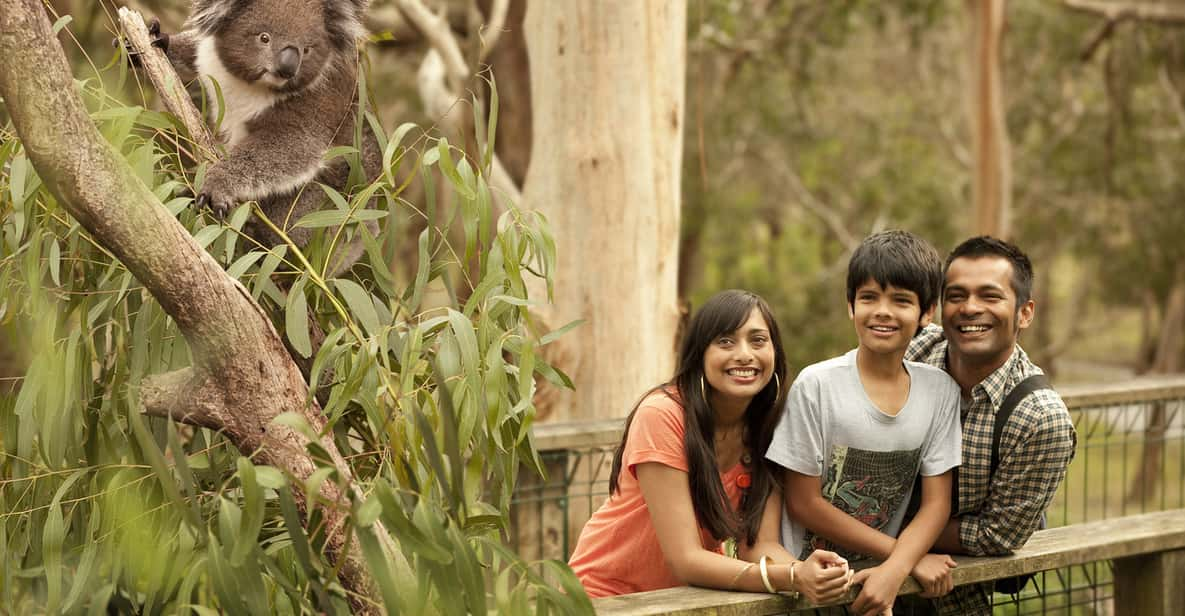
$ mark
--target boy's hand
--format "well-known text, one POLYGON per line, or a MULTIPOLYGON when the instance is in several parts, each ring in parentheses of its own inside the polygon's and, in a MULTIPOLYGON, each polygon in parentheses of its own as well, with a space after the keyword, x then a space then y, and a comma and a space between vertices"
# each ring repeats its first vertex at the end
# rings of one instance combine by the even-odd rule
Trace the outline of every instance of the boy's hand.
POLYGON ((795 587, 807 600, 816 605, 839 598, 847 590, 851 573, 846 560, 833 552, 822 550, 815 550, 808 558, 795 566, 795 587))
POLYGON ((852 584, 862 584, 862 589, 856 600, 849 606, 850 613, 860 616, 878 616, 885 613, 890 613, 899 589, 907 573, 890 565, 883 564, 878 566, 860 570, 856 572, 852 580, 852 584))
POLYGON ((937 554, 925 554, 911 570, 910 575, 922 586, 923 592, 919 595, 926 598, 932 598, 942 596, 950 592, 953 588, 953 581, 950 570, 958 565, 949 555, 937 554))

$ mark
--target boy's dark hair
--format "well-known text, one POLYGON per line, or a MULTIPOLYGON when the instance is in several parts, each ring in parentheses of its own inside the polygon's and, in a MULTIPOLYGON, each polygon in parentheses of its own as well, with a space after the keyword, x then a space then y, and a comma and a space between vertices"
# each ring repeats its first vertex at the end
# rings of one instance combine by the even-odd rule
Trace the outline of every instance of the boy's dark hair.
POLYGON ((1031 298, 1033 279, 1033 269, 1029 257, 1016 246, 1006 241, 985 235, 968 239, 956 247, 946 259, 944 270, 949 268, 952 262, 958 258, 1000 257, 1009 261, 1012 267, 1011 285, 1016 296, 1017 310, 1031 298))
POLYGON ((913 292, 917 295, 922 314, 932 308, 938 300, 942 288, 944 271, 940 255, 930 243, 910 232, 901 230, 888 230, 868 236, 858 247, 849 261, 847 279, 847 299, 849 306, 853 306, 857 289, 870 280, 874 280, 883 287, 893 286, 913 292))

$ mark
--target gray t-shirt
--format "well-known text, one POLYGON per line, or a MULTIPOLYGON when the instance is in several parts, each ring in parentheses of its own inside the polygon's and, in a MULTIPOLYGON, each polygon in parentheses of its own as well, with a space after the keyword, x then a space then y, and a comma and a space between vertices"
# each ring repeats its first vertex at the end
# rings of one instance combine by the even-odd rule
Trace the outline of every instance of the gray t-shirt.
MULTIPOLYGON (((780 466, 806 475, 822 477, 822 495, 834 506, 868 525, 894 537, 898 535, 917 475, 937 476, 959 465, 961 459, 960 392, 954 380, 944 371, 918 362, 903 362, 912 380, 906 403, 895 416, 883 413, 870 401, 861 382, 856 362, 856 349, 844 355, 809 366, 799 374, 790 391, 782 416, 765 457, 780 466)), ((782 541, 790 553, 804 559, 815 549, 833 550, 852 561, 861 558, 812 533, 807 528, 783 515, 782 541)))

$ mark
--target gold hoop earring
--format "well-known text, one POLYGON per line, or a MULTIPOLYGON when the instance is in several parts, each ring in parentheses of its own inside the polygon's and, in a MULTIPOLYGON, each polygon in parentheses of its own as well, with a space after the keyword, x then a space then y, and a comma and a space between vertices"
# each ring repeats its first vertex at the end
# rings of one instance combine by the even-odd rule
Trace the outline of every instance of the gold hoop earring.
POLYGON ((780 379, 776 371, 773 376, 775 381, 776 390, 775 399, 779 398, 781 393, 780 379))
POLYGON ((706 392, 706 389, 704 377, 701 373, 700 381, 701 387, 701 393, 706 403, 708 399, 706 392))

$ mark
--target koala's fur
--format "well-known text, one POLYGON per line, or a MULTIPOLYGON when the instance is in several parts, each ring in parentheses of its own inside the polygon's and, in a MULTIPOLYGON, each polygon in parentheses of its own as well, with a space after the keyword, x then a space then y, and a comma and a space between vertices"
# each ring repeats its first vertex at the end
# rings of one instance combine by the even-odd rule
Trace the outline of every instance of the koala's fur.
MULTIPOLYGON (((209 167, 196 202, 222 215, 239 202, 256 200, 271 221, 281 228, 327 202, 323 191, 312 180, 342 190, 347 182, 350 167, 341 157, 325 164, 322 157, 331 146, 354 146, 355 114, 357 110, 357 40, 363 33, 364 0, 195 0, 192 13, 181 33, 171 36, 159 35, 156 44, 163 48, 182 80, 189 82, 201 77, 205 82, 212 123, 219 113, 210 78, 217 81, 225 104, 220 135, 227 145, 227 157, 209 167)), ((377 177, 382 158, 370 129, 362 129, 361 162, 367 179, 377 177)), ((266 247, 280 243, 280 238, 253 216, 243 230, 266 247)), ((358 241, 335 260, 335 271, 350 266, 362 252, 358 241)), ((309 242, 309 229, 289 229, 288 234, 301 246, 309 242)))

